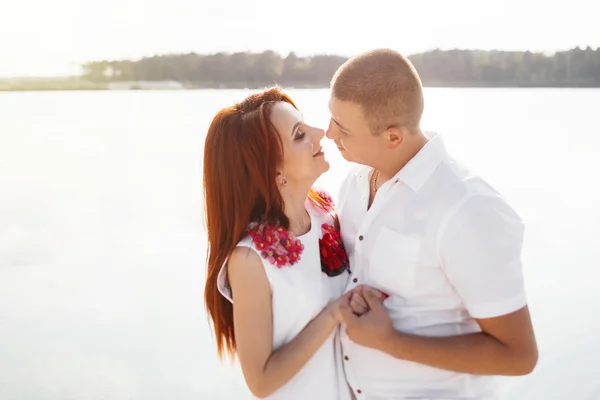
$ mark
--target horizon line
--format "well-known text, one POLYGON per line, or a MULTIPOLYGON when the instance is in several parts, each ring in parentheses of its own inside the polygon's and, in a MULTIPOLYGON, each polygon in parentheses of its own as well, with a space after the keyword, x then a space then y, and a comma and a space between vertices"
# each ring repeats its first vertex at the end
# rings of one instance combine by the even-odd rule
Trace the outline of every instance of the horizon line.
MULTIPOLYGON (((101 62, 105 61, 112 62, 132 61, 135 62, 149 58, 193 54, 201 56, 213 56, 219 54, 229 55, 242 53, 251 54, 259 54, 267 52, 272 52, 284 58, 293 53, 300 58, 309 58, 319 56, 328 56, 335 57, 350 58, 365 51, 363 51, 348 55, 340 53, 327 52, 315 53, 307 53, 297 52, 293 50, 287 51, 277 51, 272 49, 254 50, 234 50, 205 52, 189 51, 158 52, 134 57, 110 58, 97 58, 92 60, 80 61, 71 63, 81 68, 84 64, 101 62)), ((559 48, 551 50, 547 49, 525 49, 503 48, 494 48, 486 50, 481 48, 455 47, 437 47, 415 52, 399 52, 409 57, 438 51, 445 52, 459 51, 474 52, 486 52, 523 53, 542 54, 547 57, 551 57, 559 53, 572 51, 578 49, 582 51, 590 50, 595 51, 600 50, 600 45, 593 46, 589 45, 581 45, 565 48, 559 48)), ((37 75, 20 75, 5 76, 0 75, 0 80, 23 79, 43 79, 80 77, 81 74, 66 73, 62 74, 47 75, 43 74, 37 75)), ((383 46, 379 47, 372 47, 371 50, 379 48, 392 48, 388 46, 383 46)))

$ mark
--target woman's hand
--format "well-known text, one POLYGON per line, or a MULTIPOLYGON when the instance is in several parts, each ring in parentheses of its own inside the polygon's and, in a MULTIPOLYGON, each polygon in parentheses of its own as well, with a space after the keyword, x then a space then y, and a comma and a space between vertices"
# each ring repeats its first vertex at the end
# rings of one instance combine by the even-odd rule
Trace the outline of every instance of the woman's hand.
POLYGON ((343 313, 343 309, 351 310, 355 315, 360 316, 369 311, 369 307, 367 302, 365 299, 365 290, 369 290, 381 301, 388 297, 387 294, 366 285, 360 285, 329 304, 323 311, 328 314, 334 324, 339 324, 344 322, 343 313))
POLYGON ((373 288, 366 285, 359 285, 350 292, 350 300, 349 304, 352 311, 355 315, 360 316, 369 311, 369 307, 367 302, 365 299, 365 295, 364 290, 370 290, 381 301, 385 300, 389 296, 381 291, 373 288))
POLYGON ((344 320, 343 316, 344 312, 343 310, 351 310, 350 301, 353 294, 351 291, 346 293, 342 296, 327 305, 323 312, 326 313, 334 324, 337 325, 343 322, 344 320))

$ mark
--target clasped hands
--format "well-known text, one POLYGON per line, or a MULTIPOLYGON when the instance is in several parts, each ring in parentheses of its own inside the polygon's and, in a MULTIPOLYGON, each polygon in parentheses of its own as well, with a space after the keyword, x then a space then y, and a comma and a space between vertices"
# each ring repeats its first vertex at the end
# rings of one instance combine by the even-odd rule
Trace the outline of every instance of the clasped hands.
POLYGON ((391 320, 383 304, 387 296, 383 292, 366 285, 360 285, 345 294, 331 305, 334 307, 334 314, 339 323, 345 324, 345 328, 349 338, 353 341, 364 346, 378 349, 382 349, 387 341, 396 333, 391 320))

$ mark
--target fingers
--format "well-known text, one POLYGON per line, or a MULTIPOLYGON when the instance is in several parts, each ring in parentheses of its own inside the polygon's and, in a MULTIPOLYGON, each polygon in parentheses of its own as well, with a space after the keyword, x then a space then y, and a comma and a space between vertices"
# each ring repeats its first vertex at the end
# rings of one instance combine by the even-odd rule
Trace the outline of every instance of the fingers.
POLYGON ((353 325, 358 317, 355 315, 351 307, 348 303, 343 303, 339 305, 339 310, 343 320, 345 324, 349 326, 353 325))
POLYGON ((370 309, 377 308, 383 308, 382 301, 384 298, 382 292, 369 288, 368 288, 364 290, 364 297, 366 301, 368 306, 370 309))
POLYGON ((377 289, 373 288, 367 288, 363 290, 366 291, 364 292, 368 291, 372 292, 380 301, 382 301, 388 297, 389 297, 388 295, 381 291, 377 289))
POLYGON ((352 298, 354 293, 353 291, 349 291, 342 295, 339 299, 339 301, 344 302, 342 303, 350 304, 351 298, 352 298))
POLYGON ((350 301, 350 306, 355 314, 359 315, 359 316, 363 314, 368 311, 369 308, 367 303, 363 296, 355 293, 353 293, 353 294, 350 301))
POLYGON ((350 301, 350 305, 357 308, 365 309, 368 308, 367 302, 366 301, 362 295, 357 294, 353 294, 350 301))
POLYGON ((371 290, 375 292, 378 298, 382 301, 388 298, 389 296, 387 293, 364 284, 360 284, 351 290, 351 291, 364 297, 366 292, 369 290, 371 290))
POLYGON ((368 286, 364 284, 361 284, 350 290, 354 293, 361 296, 364 296, 363 292, 368 286))

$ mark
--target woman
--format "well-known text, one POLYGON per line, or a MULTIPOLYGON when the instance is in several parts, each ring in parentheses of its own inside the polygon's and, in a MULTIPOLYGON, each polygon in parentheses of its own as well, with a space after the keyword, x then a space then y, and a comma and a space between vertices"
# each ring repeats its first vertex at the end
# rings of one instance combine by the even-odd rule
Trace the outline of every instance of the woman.
POLYGON ((343 295, 349 273, 348 259, 343 249, 331 199, 326 193, 315 191, 312 187, 317 178, 329 169, 320 144, 324 131, 307 125, 291 99, 277 87, 250 96, 240 103, 222 110, 214 118, 206 136, 204 160, 204 182, 209 250, 205 300, 216 336, 219 355, 238 356, 246 383, 255 397, 274 399, 350 399, 351 395, 344 377, 337 331, 342 319, 340 309, 349 306, 350 294, 343 295))

